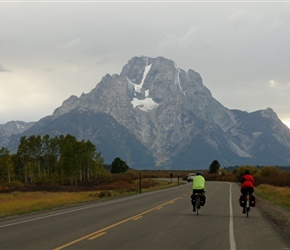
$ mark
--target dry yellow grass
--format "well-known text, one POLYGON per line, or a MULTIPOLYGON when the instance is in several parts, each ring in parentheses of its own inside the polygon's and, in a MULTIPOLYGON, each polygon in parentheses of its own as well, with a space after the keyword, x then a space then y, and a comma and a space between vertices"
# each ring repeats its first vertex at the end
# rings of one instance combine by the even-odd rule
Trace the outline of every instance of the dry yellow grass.
POLYGON ((17 215, 25 213, 39 211, 62 206, 66 204, 71 204, 90 201, 95 200, 99 198, 97 192, 75 192, 77 193, 69 192, 61 192, 57 193, 51 192, 13 192, 15 193, 4 194, 0 194, 1 205, 0 206, 0 218, 13 215, 17 215))
MULTIPOLYGON (((17 215, 34 212, 55 208, 70 204, 75 204, 80 203, 87 202, 104 198, 113 197, 131 194, 138 192, 122 190, 121 190, 99 191, 77 192, 26 192, 0 193, 0 218, 17 215)), ((170 187, 171 186, 176 186, 176 183, 170 183, 158 181, 154 187, 142 188, 142 192, 152 191, 157 189, 170 187)))
POLYGON ((266 184, 262 184, 256 187, 255 188, 255 193, 260 196, 268 200, 285 208, 290 211, 290 188, 288 187, 279 187, 266 184))

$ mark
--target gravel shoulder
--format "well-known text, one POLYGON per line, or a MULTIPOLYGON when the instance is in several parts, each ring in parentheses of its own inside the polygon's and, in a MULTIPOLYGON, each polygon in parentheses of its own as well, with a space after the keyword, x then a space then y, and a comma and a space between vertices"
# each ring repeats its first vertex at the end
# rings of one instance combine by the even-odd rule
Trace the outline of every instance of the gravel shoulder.
POLYGON ((290 237, 290 212, 282 207, 279 206, 271 202, 260 197, 257 197, 256 195, 257 201, 257 207, 261 208, 265 213, 267 217, 273 221, 276 224, 290 237))

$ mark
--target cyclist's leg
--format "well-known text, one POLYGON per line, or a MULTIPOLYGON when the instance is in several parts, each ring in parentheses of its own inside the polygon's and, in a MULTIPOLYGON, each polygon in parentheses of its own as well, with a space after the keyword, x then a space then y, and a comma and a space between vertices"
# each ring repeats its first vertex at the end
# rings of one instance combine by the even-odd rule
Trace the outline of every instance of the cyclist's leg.
POLYGON ((248 191, 247 188, 243 188, 242 187, 241 192, 244 197, 246 197, 248 191))
POLYGON ((249 195, 252 196, 254 192, 254 189, 252 188, 248 188, 249 195))

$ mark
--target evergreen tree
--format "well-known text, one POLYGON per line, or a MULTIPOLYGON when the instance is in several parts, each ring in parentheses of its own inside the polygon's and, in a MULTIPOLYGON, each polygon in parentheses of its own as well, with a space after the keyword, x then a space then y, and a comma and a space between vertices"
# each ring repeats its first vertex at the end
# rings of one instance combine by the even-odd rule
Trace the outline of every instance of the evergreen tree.
POLYGON ((129 168, 126 162, 122 160, 118 157, 117 158, 116 157, 112 163, 112 166, 111 173, 125 173, 129 168))
POLYGON ((220 168, 220 165, 218 161, 216 160, 214 160, 211 164, 209 168, 209 173, 217 173, 218 169, 220 168))

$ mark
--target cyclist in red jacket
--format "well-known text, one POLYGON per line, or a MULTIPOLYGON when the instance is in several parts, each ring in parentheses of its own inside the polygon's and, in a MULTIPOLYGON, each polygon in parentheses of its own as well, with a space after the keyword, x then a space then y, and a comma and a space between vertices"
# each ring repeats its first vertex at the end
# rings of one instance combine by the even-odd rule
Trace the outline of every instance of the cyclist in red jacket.
MULTIPOLYGON (((251 197, 254 191, 254 178, 251 174, 249 170, 246 170, 244 175, 242 177, 240 182, 242 183, 241 188, 241 192, 244 197, 246 197, 248 192, 251 197)), ((245 213, 245 206, 243 209, 243 213, 245 213)))

